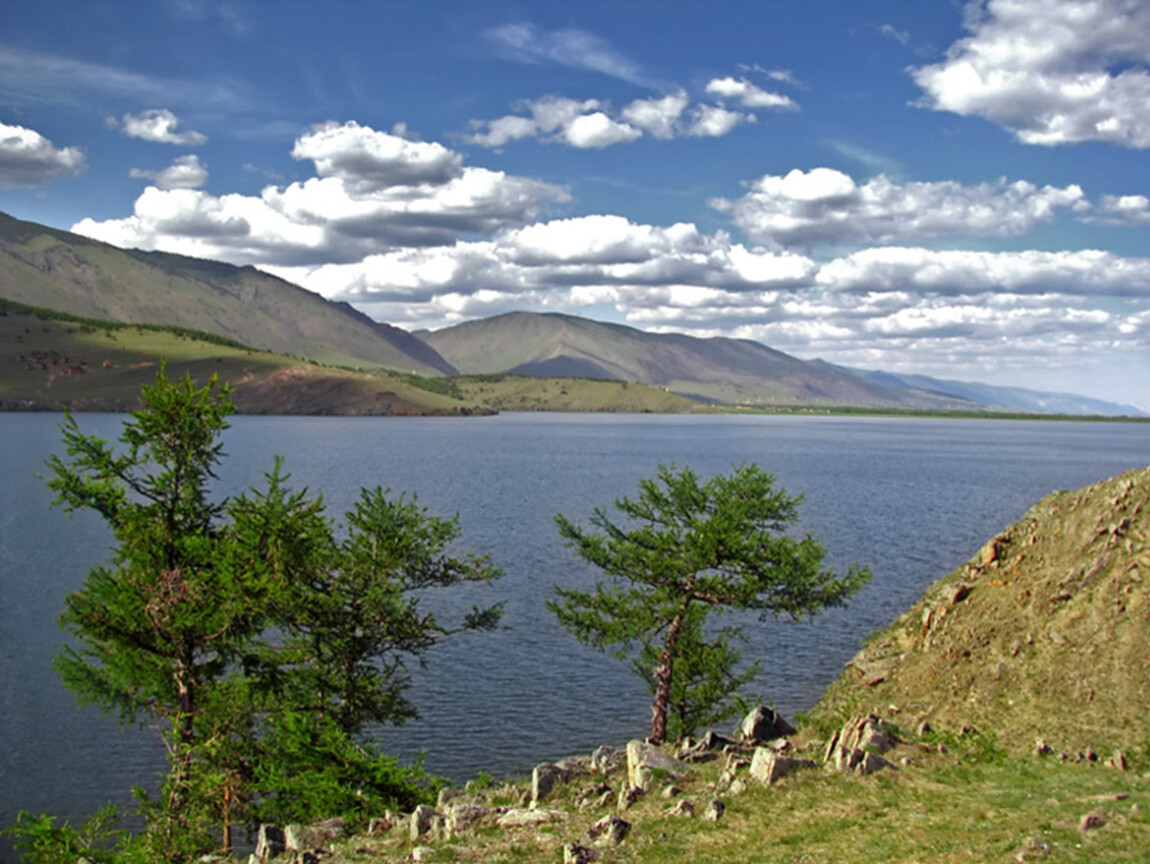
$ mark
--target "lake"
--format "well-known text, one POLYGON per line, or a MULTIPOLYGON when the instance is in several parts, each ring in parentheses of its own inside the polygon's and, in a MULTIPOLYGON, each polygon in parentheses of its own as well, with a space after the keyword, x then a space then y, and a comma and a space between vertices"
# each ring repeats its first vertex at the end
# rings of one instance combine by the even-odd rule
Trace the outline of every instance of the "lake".
MULTIPOLYGON (((754 460, 790 492, 803 494, 800 529, 823 537, 831 565, 870 564, 874 582, 846 610, 832 610, 803 625, 751 619, 746 656, 762 658, 762 672, 749 692, 790 715, 810 707, 866 637, 909 607, 928 585, 971 557, 983 543, 1051 491, 1078 487, 1150 463, 1150 427, 1136 424, 780 416, 638 416, 506 414, 487 418, 350 418, 238 417, 227 434, 218 495, 258 486, 277 453, 283 455, 294 486, 323 494, 331 514, 343 514, 363 485, 418 493, 419 501, 437 515, 460 514, 463 548, 488 553, 506 576, 474 599, 507 602, 503 629, 451 639, 431 653, 411 695, 423 716, 401 728, 380 730, 377 736, 389 751, 409 755, 426 750, 426 767, 460 782, 483 770, 496 775, 529 772, 533 764, 645 735, 649 719, 649 691, 622 663, 580 646, 557 626, 544 607, 554 585, 588 585, 597 575, 563 546, 552 522, 556 512, 585 523, 593 509, 635 492, 637 481, 669 462, 709 475, 754 460)), ((81 819, 109 799, 129 806, 131 785, 151 786, 163 767, 162 752, 151 730, 125 729, 92 706, 78 707, 50 668, 63 637, 55 622, 67 593, 81 585, 88 568, 108 554, 109 533, 90 513, 68 519, 55 508, 41 478, 48 453, 59 452, 59 415, 0 414, 5 449, 0 464, 0 574, 5 602, 0 617, 0 823, 10 824, 19 808, 81 819)), ((118 438, 121 416, 80 415, 82 429, 118 438)))

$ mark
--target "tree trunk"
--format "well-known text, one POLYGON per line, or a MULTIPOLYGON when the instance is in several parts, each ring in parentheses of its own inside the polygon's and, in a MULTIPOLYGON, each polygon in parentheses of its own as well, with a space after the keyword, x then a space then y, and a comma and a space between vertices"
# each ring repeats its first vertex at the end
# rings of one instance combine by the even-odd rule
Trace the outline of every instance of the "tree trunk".
POLYGON ((673 677, 673 670, 677 638, 683 622, 683 613, 675 617, 668 629, 664 644, 664 648, 654 675, 656 685, 654 700, 652 707, 652 728, 649 740, 651 744, 661 744, 665 742, 667 729, 667 716, 671 693, 673 677))

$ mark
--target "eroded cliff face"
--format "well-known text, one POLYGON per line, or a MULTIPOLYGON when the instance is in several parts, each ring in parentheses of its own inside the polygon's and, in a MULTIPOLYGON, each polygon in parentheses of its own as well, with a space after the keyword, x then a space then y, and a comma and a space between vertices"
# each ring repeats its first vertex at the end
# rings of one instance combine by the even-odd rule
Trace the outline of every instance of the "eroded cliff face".
POLYGON ((1058 492, 1039 501, 1022 519, 993 538, 967 563, 928 589, 918 603, 865 646, 824 696, 813 714, 833 717, 874 710, 889 717, 894 705, 906 726, 926 719, 936 728, 959 730, 971 726, 1013 751, 1031 750, 1041 738, 1057 751, 1106 753, 1143 744, 1150 738, 1150 606, 1147 582, 1150 578, 1150 467, 1126 473, 1073 492, 1058 492))

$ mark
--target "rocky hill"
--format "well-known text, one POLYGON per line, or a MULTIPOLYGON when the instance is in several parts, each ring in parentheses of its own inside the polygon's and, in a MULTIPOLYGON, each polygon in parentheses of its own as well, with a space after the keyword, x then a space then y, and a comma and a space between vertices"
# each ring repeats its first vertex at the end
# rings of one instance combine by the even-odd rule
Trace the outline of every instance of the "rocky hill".
POLYGON ((1145 467, 1073 492, 1057 492, 1035 504, 1023 518, 987 542, 977 556, 930 588, 916 605, 866 645, 824 697, 815 714, 842 716, 895 706, 905 715, 948 729, 976 728, 1017 753, 1046 747, 1070 754, 1094 752, 1102 757, 1145 745, 1150 738, 1150 537, 1150 469, 1145 467))

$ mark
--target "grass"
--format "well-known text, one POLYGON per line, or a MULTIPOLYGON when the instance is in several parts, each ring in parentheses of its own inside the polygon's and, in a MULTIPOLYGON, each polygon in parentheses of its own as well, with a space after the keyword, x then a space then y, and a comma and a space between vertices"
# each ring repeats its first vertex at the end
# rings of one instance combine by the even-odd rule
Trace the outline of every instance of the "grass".
MULTIPOLYGON (((852 862, 988 862, 1023 860, 1066 862, 1143 862, 1150 847, 1150 784, 1145 777, 1090 763, 1064 763, 1052 757, 1012 756, 976 740, 956 740, 942 752, 931 738, 903 743, 893 757, 909 764, 866 777, 813 769, 795 774, 768 788, 750 780, 744 791, 719 793, 727 808, 718 822, 668 814, 678 798, 665 798, 655 789, 622 815, 634 826, 622 846, 600 850, 600 861, 617 864, 668 864, 685 860, 701 864, 848 864, 852 862), (1079 830, 1082 817, 1101 807, 1107 824, 1092 831, 1079 830)), ((608 777, 584 776, 557 790, 539 807, 566 811, 568 819, 532 828, 501 829, 489 824, 449 839, 423 839, 412 845, 402 826, 385 838, 353 838, 329 862, 409 860, 414 844, 428 847, 430 861, 523 863, 562 860, 562 847, 577 841, 590 825, 616 810, 579 805, 588 788, 605 781, 616 789, 623 774, 608 777)), ((722 761, 701 766, 678 786, 699 812, 713 796, 722 761)), ((487 806, 513 806, 522 792, 499 787, 487 806)))

